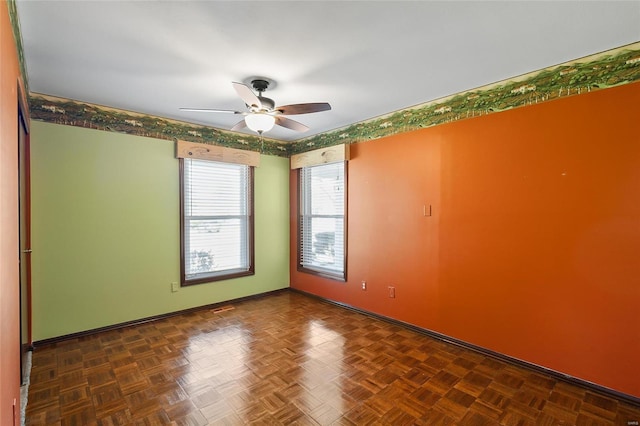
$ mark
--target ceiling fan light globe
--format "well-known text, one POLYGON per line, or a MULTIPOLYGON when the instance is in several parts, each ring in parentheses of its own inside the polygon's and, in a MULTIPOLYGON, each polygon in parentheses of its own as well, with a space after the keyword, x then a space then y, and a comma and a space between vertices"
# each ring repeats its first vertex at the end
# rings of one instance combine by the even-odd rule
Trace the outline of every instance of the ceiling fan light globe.
POLYGON ((275 123, 275 117, 271 115, 263 113, 257 113, 253 114, 250 114, 245 117, 245 121, 248 127, 252 130, 260 134, 264 132, 268 131, 272 129, 275 123))

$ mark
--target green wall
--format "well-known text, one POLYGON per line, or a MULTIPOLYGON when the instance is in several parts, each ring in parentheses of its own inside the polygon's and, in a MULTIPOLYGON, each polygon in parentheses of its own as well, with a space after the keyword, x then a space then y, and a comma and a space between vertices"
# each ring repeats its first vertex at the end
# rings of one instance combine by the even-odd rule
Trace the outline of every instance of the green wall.
POLYGON ((179 175, 174 142, 162 140, 33 121, 31 137, 33 283, 33 337, 36 341, 274 290, 289 287, 289 161, 285 158, 263 155, 255 174, 255 214, 256 272, 254 276, 181 288, 171 293, 171 282, 179 282, 179 175))

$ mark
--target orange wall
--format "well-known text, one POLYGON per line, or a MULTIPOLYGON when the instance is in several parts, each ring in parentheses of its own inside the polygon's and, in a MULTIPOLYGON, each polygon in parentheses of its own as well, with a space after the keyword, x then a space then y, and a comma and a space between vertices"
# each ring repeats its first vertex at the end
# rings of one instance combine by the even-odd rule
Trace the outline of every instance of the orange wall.
POLYGON ((640 197, 640 83, 636 83, 353 145, 348 178, 348 281, 343 284, 296 271, 297 201, 296 172, 291 172, 291 287, 426 328, 467 342, 635 396, 640 397, 637 363, 640 350, 640 197), (433 205, 433 217, 423 217, 423 205, 433 205), (396 299, 388 298, 388 285, 396 286, 396 299), (367 280, 367 291, 361 290, 360 281, 367 280))
POLYGON ((18 256, 18 196, 17 115, 17 82, 20 75, 15 44, 8 13, 6 1, 0 1, 0 161, 0 425, 10 425, 14 423, 13 402, 17 401, 17 415, 15 424, 19 424, 20 392, 19 388, 20 374, 19 343, 19 299, 18 256))

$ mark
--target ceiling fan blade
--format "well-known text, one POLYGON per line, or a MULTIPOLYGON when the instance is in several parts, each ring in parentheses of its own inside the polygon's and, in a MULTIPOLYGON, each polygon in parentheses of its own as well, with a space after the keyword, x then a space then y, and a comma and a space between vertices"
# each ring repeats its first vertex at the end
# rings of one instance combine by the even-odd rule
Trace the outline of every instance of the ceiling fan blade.
POLYGON ((236 131, 241 130, 247 127, 245 120, 243 119, 235 125, 229 130, 234 131, 236 131))
POLYGON ((180 108, 178 109, 182 111, 195 112, 209 112, 220 113, 239 114, 246 114, 243 112, 232 110, 211 109, 191 108, 180 108))
POLYGON ((288 118, 280 116, 275 116, 275 123, 283 127, 291 129, 296 131, 303 132, 308 131, 310 128, 303 124, 288 118))
POLYGON ((305 103, 303 104, 296 104, 281 106, 276 107, 275 110, 279 111, 281 114, 286 115, 304 114, 324 111, 331 110, 331 107, 329 103, 305 103))
POLYGON ((248 86, 242 83, 234 82, 233 81, 233 85, 235 90, 245 103, 247 105, 251 107, 253 106, 258 108, 262 108, 262 104, 259 99, 248 86))

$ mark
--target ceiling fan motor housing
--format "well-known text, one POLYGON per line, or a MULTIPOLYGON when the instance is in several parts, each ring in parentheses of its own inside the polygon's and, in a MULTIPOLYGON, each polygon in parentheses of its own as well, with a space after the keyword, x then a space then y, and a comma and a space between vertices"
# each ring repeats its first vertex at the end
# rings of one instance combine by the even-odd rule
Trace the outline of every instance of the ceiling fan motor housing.
POLYGON ((262 110, 267 110, 271 111, 275 108, 275 103, 272 99, 260 96, 257 97, 260 101, 262 105, 262 110))

